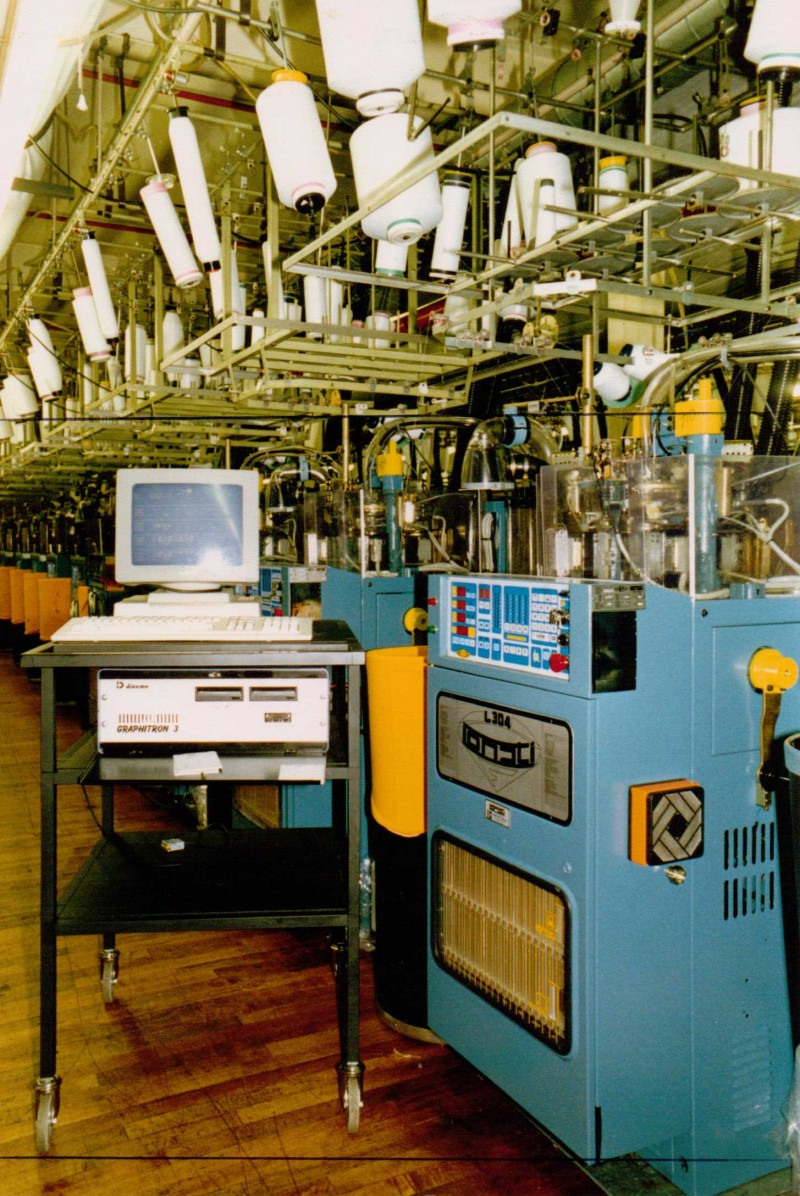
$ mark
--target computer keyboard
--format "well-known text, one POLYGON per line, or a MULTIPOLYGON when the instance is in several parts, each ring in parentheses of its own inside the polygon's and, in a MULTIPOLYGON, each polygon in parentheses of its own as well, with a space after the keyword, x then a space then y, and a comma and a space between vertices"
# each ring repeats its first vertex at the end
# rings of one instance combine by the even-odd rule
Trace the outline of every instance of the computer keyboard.
POLYGON ((59 642, 131 642, 167 642, 186 641, 249 642, 262 643, 307 641, 313 638, 313 619, 300 617, 247 617, 225 616, 162 617, 149 615, 145 617, 93 616, 72 618, 51 635, 51 640, 59 642))

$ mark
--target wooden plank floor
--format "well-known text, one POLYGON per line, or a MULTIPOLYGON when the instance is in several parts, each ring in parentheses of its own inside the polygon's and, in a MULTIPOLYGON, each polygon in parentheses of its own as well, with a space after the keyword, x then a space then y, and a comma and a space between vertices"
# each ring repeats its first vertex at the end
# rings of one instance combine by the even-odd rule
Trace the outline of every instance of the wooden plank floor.
MULTIPOLYGON (((0 1195, 21 1196, 44 1193, 128 1196, 289 1196, 328 1196, 430 1193, 439 1196, 585 1196, 599 1191, 591 1179, 549 1143, 507 1098, 448 1048, 409 1041, 385 1028, 373 1011, 370 963, 363 960, 362 1056, 367 1066, 360 1133, 348 1136, 338 1102, 334 1068, 339 1054, 326 938, 318 932, 196 933, 121 937, 121 973, 113 1006, 101 1002, 95 938, 59 939, 59 1072, 63 1079, 61 1112, 49 1157, 36 1158, 32 1143, 33 1080, 37 1070, 38 974, 38 693, 6 653, 0 653, 0 800, 4 824, 0 850, 0 1108, 0 1195)), ((80 787, 60 789, 60 876, 71 876, 97 835, 80 787)), ((121 801, 121 824, 172 828, 169 818, 132 793, 121 801)), ((75 738, 77 717, 66 707, 61 716, 65 744, 75 738)), ((99 790, 89 789, 90 800, 99 805, 99 790)))

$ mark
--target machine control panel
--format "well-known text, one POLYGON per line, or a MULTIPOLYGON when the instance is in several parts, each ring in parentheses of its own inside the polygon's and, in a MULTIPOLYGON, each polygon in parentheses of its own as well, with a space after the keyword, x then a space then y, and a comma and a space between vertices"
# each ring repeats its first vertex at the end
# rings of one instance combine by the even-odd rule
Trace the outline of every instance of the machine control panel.
POLYGON ((609 611, 613 612, 631 610, 645 610, 645 588, 643 584, 616 583, 594 583, 591 587, 592 609, 596 611, 609 611))
POLYGON ((570 668, 570 607, 569 588, 565 583, 534 580, 477 578, 464 579, 448 578, 446 608, 447 628, 446 653, 450 656, 477 661, 568 681, 570 668))

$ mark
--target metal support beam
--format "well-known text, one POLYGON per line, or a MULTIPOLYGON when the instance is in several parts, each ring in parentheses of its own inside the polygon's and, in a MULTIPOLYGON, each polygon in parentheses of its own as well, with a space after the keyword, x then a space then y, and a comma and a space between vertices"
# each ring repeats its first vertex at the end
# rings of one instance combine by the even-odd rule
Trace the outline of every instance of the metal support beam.
POLYGON ((149 107, 162 85, 165 73, 177 67, 202 18, 202 13, 195 12, 188 15, 174 34, 174 40, 167 51, 154 47, 152 64, 113 140, 105 152, 97 174, 68 217, 59 236, 51 247, 18 304, 0 333, 0 351, 14 332, 14 325, 23 320, 25 310, 31 308, 38 292, 56 262, 70 243, 74 229, 84 220, 87 212, 107 188, 120 161, 149 107))

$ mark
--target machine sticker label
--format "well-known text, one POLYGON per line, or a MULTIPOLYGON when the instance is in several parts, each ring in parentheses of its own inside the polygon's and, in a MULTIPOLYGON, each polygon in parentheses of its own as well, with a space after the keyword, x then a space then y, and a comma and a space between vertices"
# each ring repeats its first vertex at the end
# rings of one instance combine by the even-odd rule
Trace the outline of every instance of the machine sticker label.
POLYGON ((486 819, 507 828, 510 826, 510 812, 508 808, 490 800, 486 799, 484 805, 486 819))
MULTIPOLYGON (((487 795, 521 807, 543 817, 563 823, 570 822, 572 807, 572 732, 568 724, 560 720, 443 693, 439 695, 437 707, 437 768, 442 777, 487 795)), ((494 821, 490 808, 501 811, 505 808, 490 801, 485 804, 485 816, 494 821)))

